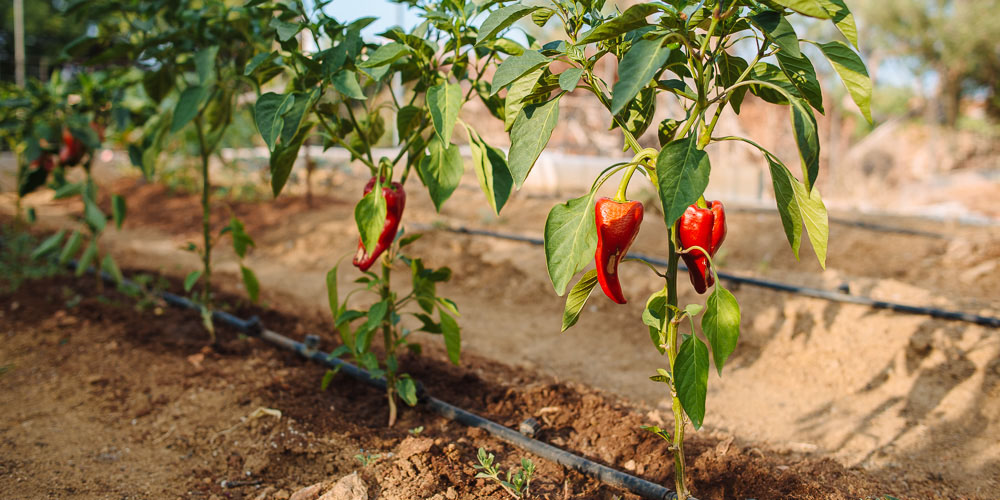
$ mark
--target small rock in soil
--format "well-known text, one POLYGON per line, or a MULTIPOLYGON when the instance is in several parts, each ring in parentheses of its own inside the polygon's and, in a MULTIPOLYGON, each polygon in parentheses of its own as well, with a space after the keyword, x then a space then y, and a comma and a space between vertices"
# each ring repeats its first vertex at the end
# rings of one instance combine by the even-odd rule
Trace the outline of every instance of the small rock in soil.
POLYGON ((368 500, 368 495, 367 488, 364 482, 356 472, 350 474, 341 478, 333 487, 319 498, 319 500, 368 500))
POLYGON ((317 483, 298 490, 292 494, 289 500, 315 500, 321 492, 322 487, 322 483, 317 483))

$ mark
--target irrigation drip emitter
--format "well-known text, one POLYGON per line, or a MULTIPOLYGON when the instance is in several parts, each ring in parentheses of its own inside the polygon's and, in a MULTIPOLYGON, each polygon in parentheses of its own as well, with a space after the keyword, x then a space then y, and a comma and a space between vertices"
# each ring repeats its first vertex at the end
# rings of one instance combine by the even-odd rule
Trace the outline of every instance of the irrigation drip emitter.
MULTIPOLYGON (((535 439, 526 436, 512 429, 436 398, 428 394, 422 385, 417 383, 419 403, 450 420, 481 429, 517 447, 601 481, 612 486, 625 489, 646 499, 663 500, 676 500, 676 493, 668 488, 595 462, 535 439)), ((249 336, 254 336, 334 369, 368 385, 384 391, 386 382, 363 369, 318 350, 319 337, 307 334, 303 342, 299 342, 264 327, 257 316, 246 320, 222 311, 212 311, 213 321, 227 325, 249 336)), ((202 306, 184 297, 168 292, 155 294, 174 307, 200 311, 202 306)), ((119 285, 137 290, 145 291, 143 287, 125 278, 119 285)), ((101 271, 102 279, 113 284, 118 282, 109 273, 101 271)), ((71 261, 69 266, 74 269, 77 262, 71 261)), ((89 268, 87 273, 96 273, 95 269, 89 268)), ((690 500, 698 500, 689 496, 690 500)))
MULTIPOLYGON (((911 314, 924 315, 942 319, 963 321, 994 328, 1000 328, 1000 318, 979 315, 957 311, 910 305, 873 299, 869 297, 854 295, 837 291, 831 291, 736 275, 724 272, 718 272, 719 277, 730 282, 754 286, 837 302, 849 303, 868 306, 873 308, 911 314)), ((543 239, 513 234, 467 228, 463 226, 452 227, 446 226, 420 226, 421 230, 442 230, 462 234, 484 236, 539 245, 543 245, 543 239)), ((654 265, 667 266, 667 261, 641 254, 629 253, 628 257, 642 260, 654 265)), ((687 271, 686 267, 681 263, 680 270, 687 271)))

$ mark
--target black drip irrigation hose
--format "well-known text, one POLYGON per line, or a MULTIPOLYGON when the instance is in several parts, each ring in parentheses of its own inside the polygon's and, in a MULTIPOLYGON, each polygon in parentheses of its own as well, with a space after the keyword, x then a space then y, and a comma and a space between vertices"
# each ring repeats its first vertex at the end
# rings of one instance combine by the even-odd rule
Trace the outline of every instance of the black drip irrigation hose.
MULTIPOLYGON (((445 418, 473 427, 480 428, 499 438, 536 455, 594 478, 614 487, 625 489, 646 499, 659 500, 677 500, 676 493, 662 486, 600 464, 524 435, 509 428, 429 395, 422 385, 417 383, 419 402, 445 418)), ((299 342, 263 327, 259 318, 254 316, 246 320, 222 311, 212 311, 213 320, 227 325, 249 336, 254 336, 334 369, 368 385, 384 391, 386 387, 384 379, 373 376, 367 371, 316 349, 320 339, 314 335, 307 335, 304 342, 299 342)), ((179 308, 201 311, 201 306, 187 298, 168 292, 156 294, 169 304, 179 308)), ((119 285, 137 290, 144 290, 141 286, 125 278, 119 285)), ((116 284, 116 279, 108 273, 101 270, 100 275, 107 282, 116 284)), ((77 263, 73 260, 68 266, 75 268, 77 263)), ((88 268, 88 273, 96 273, 96 269, 88 268)), ((690 495, 689 500, 698 500, 690 495)))
MULTIPOLYGON (((910 305, 873 299, 872 298, 845 293, 805 287, 767 280, 735 275, 720 271, 717 276, 730 282, 749 285, 832 301, 856 304, 903 313, 931 316, 935 318, 962 321, 994 328, 1000 328, 1000 318, 979 315, 957 311, 910 305)), ((439 230, 470 235, 485 236, 539 245, 543 245, 543 239, 506 233, 467 228, 463 226, 454 227, 444 226, 429 226, 424 229, 439 230)), ((666 266, 667 261, 640 254, 629 253, 628 257, 645 261, 655 265, 666 266)), ((682 263, 679 269, 687 271, 682 263)))

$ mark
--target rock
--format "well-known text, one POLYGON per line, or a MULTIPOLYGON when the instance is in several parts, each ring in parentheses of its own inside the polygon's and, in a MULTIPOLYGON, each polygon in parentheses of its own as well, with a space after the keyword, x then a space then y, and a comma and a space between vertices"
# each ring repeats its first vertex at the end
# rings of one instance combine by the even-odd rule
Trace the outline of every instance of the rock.
POLYGON ((631 459, 624 464, 624 468, 629 471, 635 471, 636 467, 636 463, 635 460, 631 459))
POLYGON ((254 500, 270 500, 272 493, 275 491, 273 486, 268 486, 255 497, 254 496, 254 500))
POLYGON ((430 450, 434 443, 433 439, 409 436, 402 442, 400 444, 397 451, 397 460, 405 460, 412 456, 424 453, 430 450))
POLYGON ((320 495, 322 487, 322 483, 318 483, 299 489, 292 494, 289 500, 315 500, 320 495))
POLYGON ((343 477, 329 490, 320 497, 319 500, 368 500, 368 495, 367 488, 364 482, 356 472, 343 477))
POLYGON ((454 487, 450 486, 449 486, 445 493, 445 497, 449 500, 453 500, 457 499, 458 495, 457 492, 454 487))
POLYGON ((273 497, 276 500, 289 500, 290 498, 290 493, 286 490, 283 489, 276 492, 273 497))

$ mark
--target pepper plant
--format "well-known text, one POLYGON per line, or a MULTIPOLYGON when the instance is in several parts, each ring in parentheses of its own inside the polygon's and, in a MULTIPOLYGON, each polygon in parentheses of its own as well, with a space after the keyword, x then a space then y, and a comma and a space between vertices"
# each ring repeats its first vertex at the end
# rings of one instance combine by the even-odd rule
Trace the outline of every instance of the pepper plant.
POLYGON ((510 137, 509 170, 515 184, 520 188, 558 123, 560 98, 570 92, 590 93, 608 110, 611 127, 620 131, 633 160, 609 166, 599 176, 588 193, 552 208, 546 220, 544 246, 549 274, 556 293, 563 295, 575 275, 595 261, 596 269, 586 272, 569 291, 561 329, 573 326, 597 283, 614 302, 625 303, 617 271, 642 222, 643 205, 626 200, 626 189, 636 171, 648 178, 657 191, 665 226, 667 270, 642 261, 665 283, 647 299, 642 318, 655 348, 666 357, 666 365, 650 378, 664 384, 673 401, 673 431, 651 426, 644 428, 671 442, 678 498, 687 498, 683 437, 687 420, 700 429, 705 415, 710 353, 719 375, 738 342, 741 312, 735 297, 719 283, 712 257, 725 236, 725 217, 721 202, 703 199, 712 168, 706 149, 720 141, 741 141, 760 151, 769 166, 782 227, 797 258, 804 226, 821 266, 825 266, 828 232, 827 213, 815 184, 819 173, 819 142, 814 111, 823 112, 822 92, 812 63, 801 46, 812 45, 834 66, 863 115, 870 120, 871 82, 857 49, 857 32, 852 15, 842 0, 676 0, 636 3, 623 12, 605 7, 603 0, 555 0, 544 6, 511 2, 493 12, 480 29, 476 45, 485 46, 526 15, 538 26, 555 23, 562 35, 546 43, 534 42, 523 53, 505 58, 493 78, 490 94, 506 91, 503 100, 510 137), (748 138, 713 134, 725 108, 739 112, 748 93, 788 109, 801 165, 801 180, 779 158, 748 138), (799 15, 831 20, 845 39, 822 42, 799 39, 790 20, 799 15), (640 140, 651 128, 658 96, 678 101, 685 113, 662 121, 655 129, 659 148, 641 148, 640 140), (687 262, 691 281, 698 294, 713 288, 704 304, 678 304, 679 258, 687 262), (594 70, 604 58, 613 58, 618 67, 618 81, 606 83, 594 70), (597 189, 617 173, 623 173, 615 198, 596 199, 597 189), (738 54, 738 48, 752 48, 749 60, 738 54), (707 343, 699 335, 694 318, 701 313, 700 329, 707 343))
MULTIPOLYGON (((46 186, 53 190, 55 200, 79 196, 83 204, 83 231, 76 229, 67 237, 65 231, 61 231, 44 240, 32 255, 37 258, 60 249, 58 263, 65 264, 74 257, 78 258, 76 272, 79 277, 93 263, 121 281, 120 270, 110 254, 100 258, 98 242, 106 227, 109 218, 98 204, 98 188, 92 176, 92 167, 97 153, 105 139, 105 130, 111 107, 111 95, 122 81, 103 72, 90 74, 82 73, 64 81, 57 72, 47 84, 32 82, 24 89, 9 88, 0 121, 3 125, 1 134, 11 149, 17 153, 17 219, 21 217, 22 197, 46 186), (73 170, 83 170, 83 179, 71 180, 73 170)), ((113 222, 120 229, 126 213, 125 199, 117 194, 110 196, 113 222)), ((97 291, 103 290, 103 281, 97 276, 97 291)))
POLYGON ((275 197, 284 189, 305 138, 317 134, 326 146, 346 149, 354 160, 366 166, 371 176, 353 212, 360 235, 354 264, 364 275, 357 281, 377 296, 366 310, 352 309, 337 297, 335 267, 328 282, 332 313, 343 343, 334 355, 348 355, 386 381, 390 427, 397 418, 396 397, 413 406, 417 401, 414 381, 399 368, 398 347, 418 347, 407 340, 411 330, 443 335, 450 361, 458 364, 461 343, 455 303, 436 294, 436 284, 450 279, 450 269, 426 269, 421 259, 403 255, 400 251, 413 237, 400 238, 407 180, 418 178, 438 211, 455 191, 465 169, 456 141, 455 127, 461 124, 472 150, 473 164, 490 204, 498 211, 507 200, 512 184, 503 152, 486 144, 472 127, 459 118, 460 109, 472 99, 481 99, 498 117, 502 117, 502 101, 489 93, 483 76, 503 54, 521 54, 525 48, 506 39, 475 46, 478 25, 496 2, 481 4, 459 0, 438 3, 410 0, 405 2, 425 20, 409 31, 395 26, 378 35, 382 43, 363 39, 361 31, 376 19, 370 17, 342 23, 323 10, 329 2, 259 2, 260 7, 272 9, 271 25, 275 28, 276 49, 253 59, 247 67, 247 74, 276 71, 284 75, 284 87, 260 94, 255 107, 255 122, 270 152, 271 186, 275 197), (412 290, 404 295, 391 285, 392 271, 406 265, 412 276, 412 290), (394 128, 397 139, 393 155, 376 158, 373 152, 375 145, 391 145, 386 133, 394 128), (379 329, 383 332, 381 358, 371 350, 371 342, 379 329), (412 323, 401 323, 403 316, 412 316, 412 323), (414 310, 402 309, 409 303, 417 303, 414 310))
POLYGON ((245 287, 252 300, 257 301, 260 286, 253 271, 242 262, 253 241, 243 230, 243 225, 235 218, 217 235, 213 235, 211 220, 213 186, 209 160, 217 152, 245 92, 253 92, 277 73, 251 73, 247 69, 259 54, 269 52, 275 29, 269 21, 270 10, 255 6, 261 2, 240 3, 222 0, 104 0, 74 3, 69 12, 100 20, 95 33, 74 42, 67 50, 93 65, 109 64, 141 69, 145 72, 141 82, 142 94, 152 102, 153 111, 144 123, 141 139, 128 147, 131 160, 148 179, 154 176, 159 157, 170 137, 188 138, 182 132, 193 129, 193 145, 198 158, 201 178, 202 240, 200 245, 189 243, 187 249, 199 255, 203 268, 189 272, 183 284, 189 292, 199 280, 202 285, 200 297, 203 321, 213 343, 215 336, 210 310, 212 306, 212 250, 218 239, 227 234, 231 235, 245 287))

